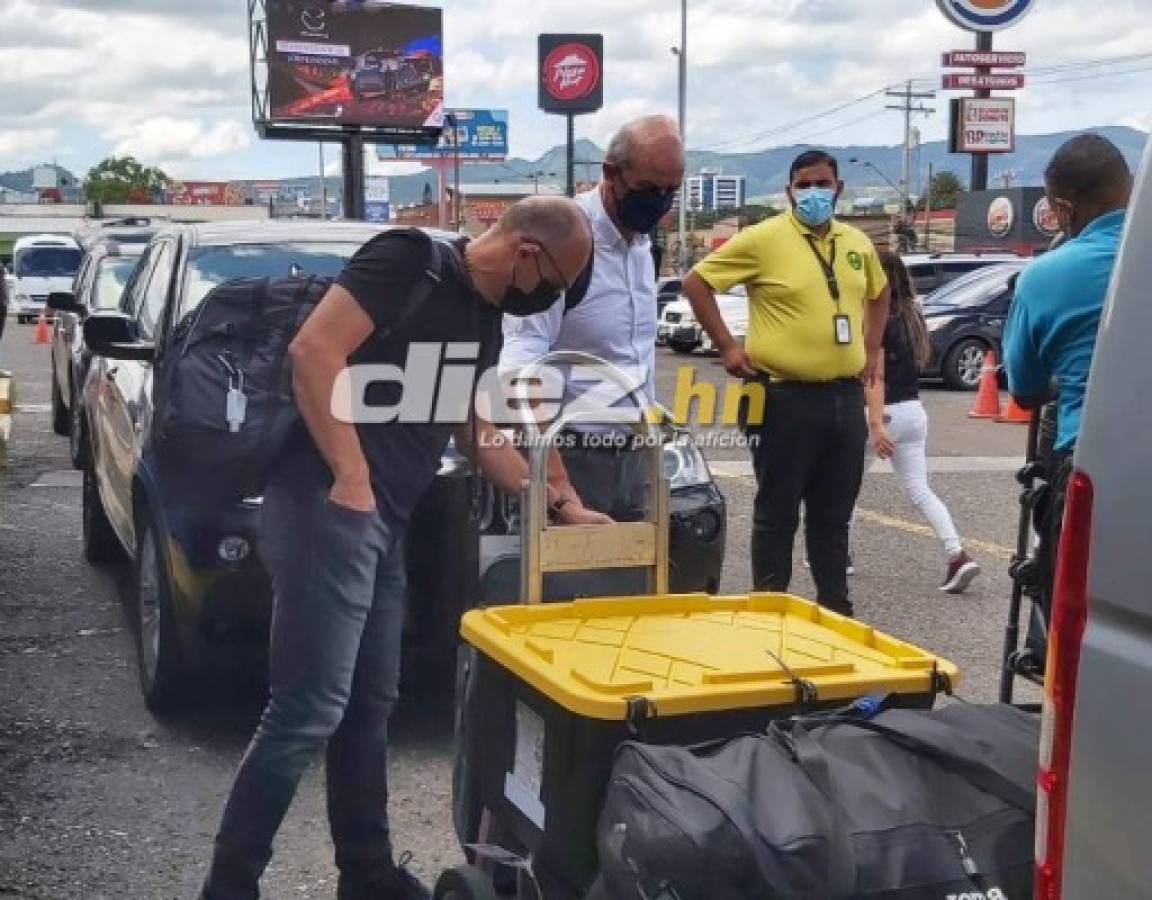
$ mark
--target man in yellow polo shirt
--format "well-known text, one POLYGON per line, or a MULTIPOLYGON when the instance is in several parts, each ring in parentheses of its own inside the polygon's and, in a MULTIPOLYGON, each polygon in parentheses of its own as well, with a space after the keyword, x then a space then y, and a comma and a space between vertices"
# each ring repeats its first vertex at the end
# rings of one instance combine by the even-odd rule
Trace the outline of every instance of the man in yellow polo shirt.
POLYGON ((741 232, 695 267, 682 286, 700 322, 721 353, 728 373, 764 384, 767 400, 759 425, 753 410, 748 430, 758 488, 755 500, 751 550, 753 585, 758 590, 784 591, 789 587, 800 503, 804 503, 807 552, 820 604, 851 616, 846 574, 850 517, 860 488, 867 432, 863 384, 874 377, 888 311, 887 282, 871 241, 864 233, 833 218, 835 203, 843 188, 835 158, 821 151, 806 151, 792 162, 788 192, 792 210, 741 232), (724 325, 714 294, 745 284, 749 299, 749 332, 742 347, 724 325))

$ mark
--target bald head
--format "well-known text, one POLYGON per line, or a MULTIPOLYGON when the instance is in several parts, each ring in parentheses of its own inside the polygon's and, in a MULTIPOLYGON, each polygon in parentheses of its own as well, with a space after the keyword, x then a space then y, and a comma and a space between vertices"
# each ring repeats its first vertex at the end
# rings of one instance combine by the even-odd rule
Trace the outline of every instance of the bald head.
POLYGON ((496 232, 516 243, 526 241, 541 245, 554 258, 565 284, 571 284, 587 264, 592 244, 591 230, 587 216, 575 202, 565 197, 533 196, 521 200, 510 207, 497 223, 496 232))
MULTIPOLYGON (((676 122, 667 116, 653 115, 636 119, 623 126, 613 137, 606 152, 605 163, 625 173, 638 169, 657 169, 683 172, 684 162, 684 149, 676 122)), ((680 178, 675 178, 674 183, 678 185, 680 178)))

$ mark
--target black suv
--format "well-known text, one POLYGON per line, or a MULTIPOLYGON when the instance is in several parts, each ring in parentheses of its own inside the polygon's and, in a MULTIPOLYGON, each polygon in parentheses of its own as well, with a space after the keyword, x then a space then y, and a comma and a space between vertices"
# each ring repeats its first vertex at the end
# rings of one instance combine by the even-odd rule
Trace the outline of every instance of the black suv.
POLYGON ((922 307, 930 338, 931 358, 923 373, 925 377, 941 377, 948 386, 957 390, 976 390, 979 385, 985 353, 990 348, 1000 354, 1003 329, 1011 301, 1016 277, 1024 268, 1026 260, 978 269, 952 282, 926 297, 922 307))
MULTIPOLYGON (((83 478, 83 543, 85 558, 96 564, 127 556, 133 566, 131 604, 136 622, 140 681, 147 704, 157 711, 173 708, 190 693, 195 671, 231 645, 250 652, 265 645, 271 608, 270 583, 257 555, 261 498, 253 496, 228 509, 192 509, 173 500, 173 489, 158 474, 151 445, 153 367, 163 367, 172 328, 198 306, 212 288, 233 278, 298 274, 334 275, 378 227, 349 223, 272 222, 174 226, 159 233, 148 246, 127 284, 118 311, 92 313, 85 322, 85 338, 94 355, 83 389, 82 405, 89 450, 83 478)), ((460 614, 485 596, 482 545, 506 540, 512 526, 496 509, 500 498, 488 490, 479 517, 473 513, 469 465, 449 447, 436 480, 415 510, 407 540, 410 607, 405 633, 405 675, 453 673, 460 614)), ((673 489, 672 556, 676 563, 671 581, 677 591, 717 589, 724 548, 724 503, 697 449, 669 449, 668 460, 673 489)))

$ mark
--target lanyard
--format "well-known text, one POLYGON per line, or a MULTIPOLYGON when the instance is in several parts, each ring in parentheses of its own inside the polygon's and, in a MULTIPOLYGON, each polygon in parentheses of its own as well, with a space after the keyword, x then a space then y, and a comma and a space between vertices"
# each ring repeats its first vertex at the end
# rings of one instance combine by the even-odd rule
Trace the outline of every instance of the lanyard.
POLYGON ((805 235, 807 241, 820 266, 832 298, 838 309, 840 304, 840 290, 834 267, 836 259, 836 245, 835 236, 831 240, 831 250, 830 259, 826 260, 818 249, 815 236, 805 235))

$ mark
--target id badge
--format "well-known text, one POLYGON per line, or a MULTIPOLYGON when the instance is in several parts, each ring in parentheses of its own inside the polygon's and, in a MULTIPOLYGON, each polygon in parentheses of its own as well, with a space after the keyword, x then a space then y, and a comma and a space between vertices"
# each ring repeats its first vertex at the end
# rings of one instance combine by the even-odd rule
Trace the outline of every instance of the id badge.
POLYGON ((835 336, 835 340, 838 345, 849 345, 852 341, 852 336, 851 321, 849 316, 842 314, 834 315, 835 336))

